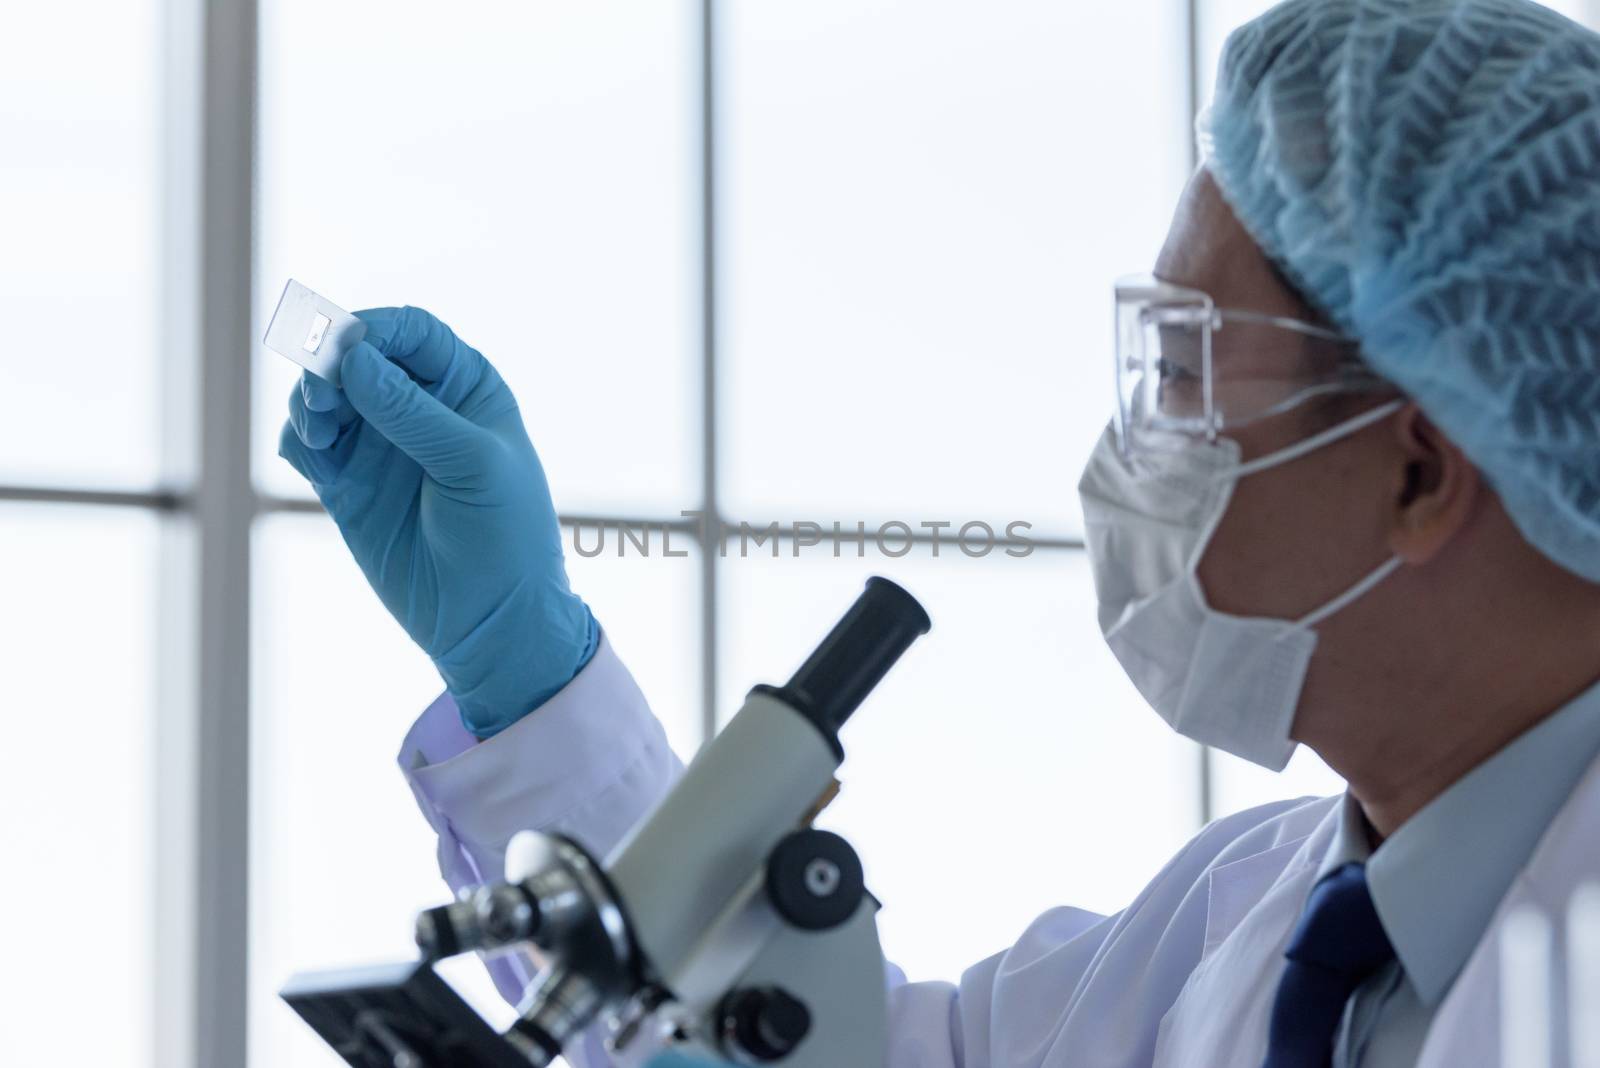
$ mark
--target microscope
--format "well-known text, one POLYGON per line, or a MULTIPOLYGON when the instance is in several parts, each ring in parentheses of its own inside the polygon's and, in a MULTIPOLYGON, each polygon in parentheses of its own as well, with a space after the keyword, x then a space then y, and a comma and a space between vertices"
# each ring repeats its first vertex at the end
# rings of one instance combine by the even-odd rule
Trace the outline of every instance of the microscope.
POLYGON ((811 824, 839 790, 835 774, 844 757, 837 731, 916 638, 931 627, 916 599, 887 579, 875 578, 786 685, 756 685, 735 717, 699 753, 661 804, 603 859, 569 838, 526 831, 508 847, 505 880, 419 915, 415 932, 422 959, 397 965, 304 974, 292 978, 281 995, 351 1066, 375 1068, 546 1068, 574 1040, 593 1031, 617 1063, 634 1064, 667 1049, 748 1065, 820 1068, 882 1065, 887 1049, 887 979, 876 927, 877 902, 865 888, 860 860, 846 840, 811 824), (528 952, 540 968, 507 1032, 496 1033, 432 968, 439 959, 472 952, 528 952))

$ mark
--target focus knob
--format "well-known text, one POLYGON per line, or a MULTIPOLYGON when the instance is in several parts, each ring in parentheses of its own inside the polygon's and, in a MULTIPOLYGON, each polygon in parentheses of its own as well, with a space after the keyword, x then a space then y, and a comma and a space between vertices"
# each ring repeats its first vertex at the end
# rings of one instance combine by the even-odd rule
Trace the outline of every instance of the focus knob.
POLYGON ((779 987, 763 986, 738 989, 729 994, 721 1006, 721 1026, 725 1051, 739 1059, 761 1063, 775 1061, 791 1055, 809 1031, 812 1022, 809 1011, 803 1003, 779 987))
POLYGON ((775 909, 789 924, 803 930, 820 931, 839 926, 855 916, 865 892, 864 873, 858 856, 846 840, 835 833, 813 829, 805 829, 787 834, 772 850, 766 865, 766 892, 775 909))

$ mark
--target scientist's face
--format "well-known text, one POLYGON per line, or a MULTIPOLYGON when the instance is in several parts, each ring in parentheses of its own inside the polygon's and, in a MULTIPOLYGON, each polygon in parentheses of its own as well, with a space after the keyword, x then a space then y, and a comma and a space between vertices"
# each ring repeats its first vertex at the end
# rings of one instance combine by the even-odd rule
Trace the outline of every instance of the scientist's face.
MULTIPOLYGON (((1398 551, 1392 536, 1409 475, 1397 425, 1422 417, 1410 406, 1390 419, 1290 462, 1241 479, 1196 571, 1208 601, 1216 610, 1233 615, 1295 620, 1327 603, 1398 551)), ((1211 293, 1218 308, 1236 308, 1317 323, 1322 319, 1283 278, 1234 216, 1209 174, 1202 170, 1186 188, 1155 270, 1160 279, 1211 293)), ((1319 626, 1319 646, 1303 692, 1294 735, 1315 745, 1305 731, 1318 706, 1338 705, 1339 677, 1326 664, 1360 659, 1361 650, 1346 638, 1385 626, 1384 606, 1393 602, 1381 586, 1319 626)), ((1325 397, 1229 432, 1247 461, 1286 447, 1381 401, 1368 394, 1325 397)), ((1281 374, 1313 357, 1293 332, 1265 327, 1218 331, 1212 356, 1218 375, 1281 374)))

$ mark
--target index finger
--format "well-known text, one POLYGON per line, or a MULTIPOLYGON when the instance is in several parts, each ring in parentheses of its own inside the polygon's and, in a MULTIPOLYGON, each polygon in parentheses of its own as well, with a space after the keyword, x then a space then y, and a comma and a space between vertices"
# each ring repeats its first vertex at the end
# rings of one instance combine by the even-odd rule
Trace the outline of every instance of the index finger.
POLYGON ((366 341, 422 383, 437 383, 449 374, 476 371, 484 359, 481 354, 458 338, 448 326, 425 309, 407 306, 359 310, 352 313, 367 325, 366 341))

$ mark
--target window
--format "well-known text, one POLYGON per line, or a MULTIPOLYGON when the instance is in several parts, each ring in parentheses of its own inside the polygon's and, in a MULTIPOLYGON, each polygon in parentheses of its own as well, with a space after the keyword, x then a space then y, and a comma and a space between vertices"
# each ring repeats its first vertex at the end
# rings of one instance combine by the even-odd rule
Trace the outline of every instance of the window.
POLYGON ((1092 611, 1074 611, 1093 602, 1085 556, 1074 550, 1036 550, 1033 556, 968 558, 947 544, 936 558, 930 545, 899 559, 834 559, 829 550, 796 557, 790 541, 778 553, 730 561, 726 583, 723 710, 731 715, 752 682, 785 680, 875 573, 891 576, 911 590, 928 611, 934 625, 844 728, 843 791, 822 822, 848 837, 860 852, 873 892, 885 903, 880 922, 886 953, 914 979, 957 979, 964 968, 1012 944, 1032 918, 1057 903, 1113 912, 1125 905, 1198 827, 1196 750, 1148 713, 1100 640, 1092 611))
POLYGON ((8 608, 0 619, 0 644, 8 663, 8 748, 17 756, 0 785, 11 877, 0 883, 0 903, 14 916, 92 917, 88 931, 45 921, 12 925, 7 953, 14 964, 7 982, 25 978, 29 991, 8 987, 10 999, 28 1006, 28 1025, 9 1028, 3 1044, 10 1063, 49 1063, 61 1060, 60 1037, 79 1027, 89 997, 97 1027, 117 1037, 119 1063, 150 1066, 153 1013, 149 980, 155 949, 149 918, 155 913, 155 783, 152 771, 157 684, 151 619, 157 614, 158 521, 140 509, 0 503, 5 552, 0 555, 0 583, 8 608), (94 997, 95 991, 117 991, 114 997, 94 997))
POLYGON ((732 714, 750 683, 783 681, 875 572, 898 580, 923 601, 935 626, 846 730, 845 792, 827 819, 856 843, 880 899, 885 950, 915 978, 947 978, 1014 941, 1029 920, 1054 903, 1118 909, 1198 826, 1198 756, 1144 710, 1097 635, 1074 482, 1110 411, 1108 279, 1152 263, 1189 164, 1179 5, 1165 0, 1088 7, 1030 0, 985 6, 945 2, 906 7, 884 0, 729 5, 723 32, 721 234, 723 504, 731 519, 869 529, 891 521, 944 541, 899 558, 845 544, 839 561, 828 546, 731 549, 721 604, 721 714, 732 714), (998 550, 971 558, 956 543, 961 526, 976 521, 1050 542, 1020 559, 998 550), (970 857, 1005 858, 1000 870, 974 872, 970 857), (1105 769, 1146 767, 1136 782, 1105 769), (1113 858, 1086 872, 1080 856, 1113 858), (1114 811, 1116 821, 1071 818, 1114 811))
MULTIPOLYGON (((255 306, 268 314, 291 274, 349 309, 400 302, 427 307, 493 359, 515 391, 562 507, 580 513, 676 515, 697 492, 699 422, 693 260, 696 206, 691 12, 684 2, 551 0, 512 5, 486 0, 453 5, 444 19, 433 5, 366 0, 330 5, 307 0, 265 0, 262 4, 259 271, 255 306)), ((305 497, 304 482, 276 456, 277 437, 297 368, 269 352, 258 353, 256 478, 270 493, 305 497)))
MULTIPOLYGON (((270 0, 262 4, 258 309, 267 314, 291 274, 350 308, 407 302, 431 309, 493 360, 514 389, 560 505, 572 514, 673 519, 698 499, 700 398, 695 310, 695 22, 687 4, 639 0, 457 4, 445 20, 425 4, 270 0)), ((392 759, 409 722, 440 687, 437 675, 372 596, 329 520, 302 505, 309 487, 275 454, 285 401, 299 370, 264 349, 257 353, 255 477, 275 512, 256 527, 253 713, 252 1064, 338 1063, 276 997, 284 978, 299 969, 407 956, 412 913, 449 893, 437 877, 431 835, 392 759)), ((617 558, 610 552, 588 560, 569 550, 569 573, 650 695, 682 752, 700 741, 697 568, 694 558, 617 558)), ((495 1006, 480 968, 454 971, 478 1005, 495 1006)))
POLYGON ((1089 6, 1018 0, 977 8, 956 2, 918 4, 914 18, 890 0, 728 5, 725 41, 723 272, 726 507, 751 519, 1031 521, 1037 534, 1077 532, 1075 476, 1109 415, 1111 319, 1106 307, 1109 277, 1150 267, 1189 164, 1180 4, 1165 0, 1089 6))
POLYGON ((163 445, 156 306, 159 293, 160 84, 158 6, 148 0, 102 0, 82 5, 35 5, 8 11, 0 48, 0 205, 0 318, 6 325, 0 410, 0 661, 6 666, 9 766, 0 788, 9 857, 0 903, 13 916, 93 917, 89 931, 48 922, 13 924, 8 940, 9 975, 0 985, 9 1004, 26 1008, 27 1026, 8 1026, 0 1047, 8 1064, 61 1061, 60 1038, 81 1025, 87 1011, 118 1043, 118 1062, 137 1068, 155 1065, 157 939, 151 923, 158 906, 156 769, 159 630, 170 592, 162 582, 168 496, 159 490, 163 445))
MULTIPOLYGON (((571 539, 612 531, 602 554, 568 553, 569 571, 686 757, 759 681, 783 681, 874 572, 900 580, 926 604, 935 626, 846 729, 846 791, 824 820, 855 840, 882 899, 885 947, 915 977, 947 977, 1006 944, 1049 904, 1117 909, 1205 818, 1274 797, 1338 789, 1338 778, 1307 753, 1278 778, 1178 740, 1145 710, 1099 640, 1072 482, 1108 414, 1109 279, 1149 267, 1190 166, 1191 93, 1205 99, 1226 29, 1265 8, 1265 0, 1132 0, 1119 4, 857 0, 548 0, 427 5, 419 1, 218 0, 202 6, 99 0, 88 7, 33 5, 0 41, 0 136, 12 149, 0 163, 0 307, 10 332, 0 429, 0 581, 19 742, 30 758, 0 788, 20 852, 68 907, 105 916, 91 967, 42 936, 19 935, 40 1036, 82 1020, 87 986, 132 992, 94 1005, 134 1065, 336 1065, 275 997, 290 971, 407 954, 410 913, 441 898, 429 834, 391 760, 405 729, 439 680, 366 589, 333 527, 275 449, 293 368, 258 347, 259 327, 291 274, 350 308, 403 300, 433 309, 496 362, 517 392, 571 539), (671 557, 617 548, 616 524, 679 523, 687 508, 782 531, 772 543, 671 557), (903 552, 798 544, 806 523, 901 523, 917 534, 903 552), (1031 551, 962 553, 960 526, 1016 522, 1031 551), (966 856, 977 847, 1004 859, 975 911, 966 856), (86 855, 111 878, 78 886, 86 855)), ((468 961, 448 974, 490 1015, 506 1015, 468 961)), ((29 908, 37 880, 0 890, 16 912, 29 908)))
POLYGON ((158 6, 153 0, 101 1, 85 5, 38 5, 8 13, 7 31, 0 40, 0 92, 9 104, 0 111, 0 135, 8 149, 0 159, 0 232, 5 234, 6 254, 0 258, 0 310, 6 324, 6 388, 0 392, 0 480, 9 483, 147 488, 157 481, 161 449, 157 317, 160 220, 158 6), (84 20, 93 20, 95 33, 83 33, 84 20))

